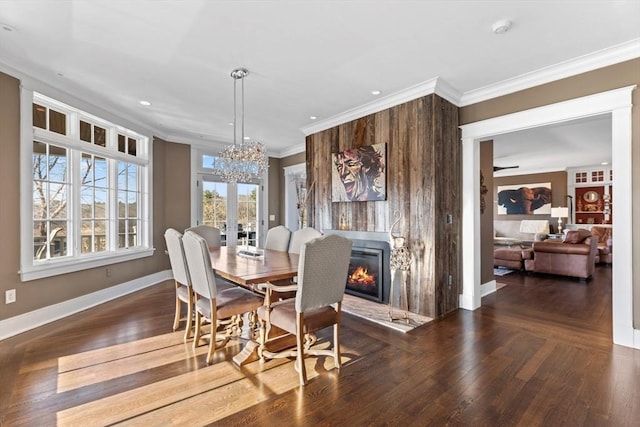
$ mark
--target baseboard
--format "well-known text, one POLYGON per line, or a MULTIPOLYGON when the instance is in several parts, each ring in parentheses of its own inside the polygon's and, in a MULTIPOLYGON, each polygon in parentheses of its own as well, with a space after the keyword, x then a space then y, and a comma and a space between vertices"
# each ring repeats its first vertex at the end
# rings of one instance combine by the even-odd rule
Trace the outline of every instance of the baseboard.
POLYGON ((76 298, 19 315, 0 321, 0 340, 2 340, 76 313, 131 293, 168 280, 173 277, 171 270, 166 270, 139 278, 76 298))
POLYGON ((634 339, 633 348, 640 350, 640 329, 634 329, 634 339))
POLYGON ((480 293, 481 297, 483 297, 490 294, 495 292, 496 290, 496 280, 492 280, 488 282, 480 285, 480 293))

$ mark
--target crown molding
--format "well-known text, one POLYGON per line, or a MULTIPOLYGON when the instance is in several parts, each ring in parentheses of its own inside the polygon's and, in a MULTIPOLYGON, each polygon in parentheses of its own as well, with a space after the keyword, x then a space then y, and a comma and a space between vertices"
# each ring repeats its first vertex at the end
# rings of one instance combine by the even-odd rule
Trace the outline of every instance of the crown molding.
POLYGON ((491 85, 465 92, 460 99, 458 106, 462 107, 477 103, 540 85, 619 63, 640 57, 640 39, 635 39, 618 45, 588 54, 547 67, 505 80, 491 85))
POLYGON ((307 136, 339 125, 392 107, 418 98, 427 95, 436 93, 444 98, 457 105, 457 99, 456 94, 460 93, 440 78, 436 77, 379 99, 345 111, 341 113, 317 122, 312 125, 301 128, 301 131, 307 136), (438 93, 438 89, 442 91, 442 94, 438 93))
POLYGON ((306 142, 304 143, 295 145, 282 150, 277 153, 278 154, 273 157, 282 158, 301 153, 306 151, 306 142))

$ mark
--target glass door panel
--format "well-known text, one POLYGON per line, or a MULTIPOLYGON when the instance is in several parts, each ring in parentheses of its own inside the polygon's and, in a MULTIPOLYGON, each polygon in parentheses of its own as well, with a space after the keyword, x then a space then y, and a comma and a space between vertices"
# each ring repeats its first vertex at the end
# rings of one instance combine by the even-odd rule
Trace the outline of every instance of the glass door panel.
POLYGON ((228 206, 228 184, 226 183, 206 180, 202 178, 201 183, 201 198, 202 202, 201 207, 201 224, 208 225, 218 228, 221 232, 222 242, 223 246, 227 244, 227 228, 229 219, 227 214, 228 206))
POLYGON ((259 185, 253 184, 239 183, 237 186, 237 207, 238 229, 238 234, 239 244, 247 244, 251 246, 257 246, 256 233, 258 222, 258 199, 259 185))

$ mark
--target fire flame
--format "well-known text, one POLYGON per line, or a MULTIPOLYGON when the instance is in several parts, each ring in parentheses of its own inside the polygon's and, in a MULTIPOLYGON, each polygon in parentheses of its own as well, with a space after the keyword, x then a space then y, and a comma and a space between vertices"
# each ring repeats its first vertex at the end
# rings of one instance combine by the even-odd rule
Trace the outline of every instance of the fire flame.
POLYGON ((369 274, 367 268, 360 266, 358 266, 348 278, 349 284, 358 284, 371 285, 375 283, 376 279, 374 275, 369 274))

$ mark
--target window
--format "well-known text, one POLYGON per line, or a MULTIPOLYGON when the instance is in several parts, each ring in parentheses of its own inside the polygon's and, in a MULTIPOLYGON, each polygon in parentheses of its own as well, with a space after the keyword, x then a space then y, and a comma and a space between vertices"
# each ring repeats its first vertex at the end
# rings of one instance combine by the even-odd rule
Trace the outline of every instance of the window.
POLYGON ((585 172, 576 172, 575 177, 575 182, 578 183, 586 183, 587 181, 587 173, 585 172))
POLYGON ((24 189, 29 185, 31 197, 24 196, 21 207, 23 218, 32 218, 22 224, 21 274, 24 281, 153 255, 149 218, 150 196, 149 138, 42 95, 24 90, 23 100, 32 101, 31 114, 23 114, 23 124, 22 149, 24 189))
POLYGON ((603 182, 604 180, 604 172, 603 170, 599 170, 597 171, 593 171, 591 172, 592 182, 603 182))

